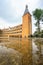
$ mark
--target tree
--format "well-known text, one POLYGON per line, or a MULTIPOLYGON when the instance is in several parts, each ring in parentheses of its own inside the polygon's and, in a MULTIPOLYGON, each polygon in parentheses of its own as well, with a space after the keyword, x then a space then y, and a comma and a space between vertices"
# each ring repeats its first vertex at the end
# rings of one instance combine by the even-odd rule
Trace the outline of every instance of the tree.
POLYGON ((43 10, 39 9, 35 9, 37 10, 33 11, 33 15, 36 21, 37 20, 36 24, 35 22, 35 26, 37 26, 37 31, 39 35, 40 31, 40 21, 43 21, 43 10))
POLYGON ((41 36, 43 39, 43 29, 41 32, 41 36))

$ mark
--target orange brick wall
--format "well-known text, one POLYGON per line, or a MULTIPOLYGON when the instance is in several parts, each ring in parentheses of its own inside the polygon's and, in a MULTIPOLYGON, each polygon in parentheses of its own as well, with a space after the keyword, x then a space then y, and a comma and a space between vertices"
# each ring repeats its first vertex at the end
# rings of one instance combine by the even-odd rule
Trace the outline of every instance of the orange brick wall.
POLYGON ((32 27, 31 23, 32 25, 31 20, 31 15, 28 13, 26 14, 22 17, 22 37, 28 37, 28 35, 32 34, 32 27))

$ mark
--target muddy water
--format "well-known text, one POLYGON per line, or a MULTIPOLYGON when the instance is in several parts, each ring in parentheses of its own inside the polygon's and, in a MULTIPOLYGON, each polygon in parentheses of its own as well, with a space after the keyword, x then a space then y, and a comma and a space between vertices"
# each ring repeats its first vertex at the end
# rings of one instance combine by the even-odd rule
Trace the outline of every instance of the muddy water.
POLYGON ((43 65, 43 38, 42 40, 40 39, 17 39, 11 38, 13 39, 5 40, 1 40, 0 45, 0 65, 43 65))

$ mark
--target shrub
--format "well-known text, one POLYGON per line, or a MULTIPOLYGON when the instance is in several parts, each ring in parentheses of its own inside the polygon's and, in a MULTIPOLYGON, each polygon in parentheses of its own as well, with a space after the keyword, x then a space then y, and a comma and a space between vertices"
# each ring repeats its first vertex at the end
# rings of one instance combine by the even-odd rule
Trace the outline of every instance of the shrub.
POLYGON ((43 34, 41 34, 42 39, 43 38, 43 34))
POLYGON ((29 35, 28 37, 33 37, 33 35, 29 35))

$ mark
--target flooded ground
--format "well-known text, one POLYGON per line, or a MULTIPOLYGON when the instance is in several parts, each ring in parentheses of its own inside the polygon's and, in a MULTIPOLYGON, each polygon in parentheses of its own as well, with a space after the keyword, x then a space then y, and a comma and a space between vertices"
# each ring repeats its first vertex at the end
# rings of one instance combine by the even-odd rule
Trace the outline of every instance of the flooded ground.
POLYGON ((0 65, 43 65, 43 39, 19 39, 21 38, 17 39, 11 38, 12 39, 4 40, 0 40, 0 65))

